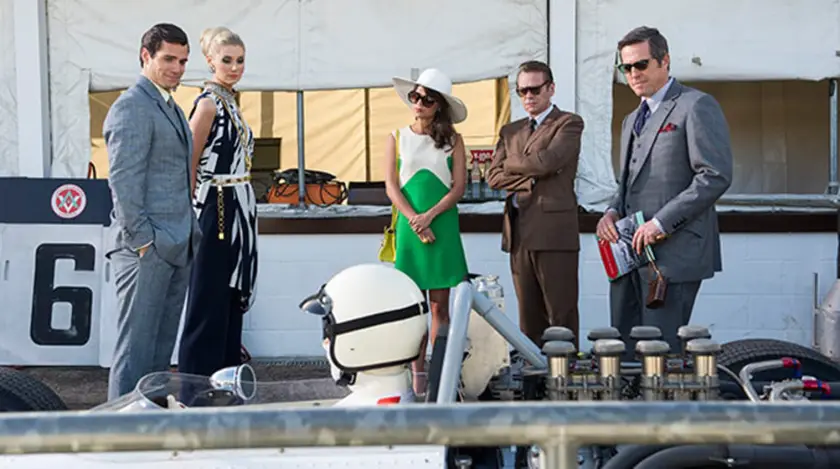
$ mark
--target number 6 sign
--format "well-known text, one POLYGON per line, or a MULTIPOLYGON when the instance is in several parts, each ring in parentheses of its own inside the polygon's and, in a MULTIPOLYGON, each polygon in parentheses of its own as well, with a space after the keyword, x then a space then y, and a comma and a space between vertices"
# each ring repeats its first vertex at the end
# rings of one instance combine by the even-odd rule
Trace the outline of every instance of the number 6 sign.
POLYGON ((75 261, 75 271, 94 271, 96 250, 91 244, 54 244, 46 243, 37 247, 35 254, 35 266, 33 286, 30 335, 34 343, 45 346, 80 346, 86 344, 91 337, 93 292, 88 286, 55 286, 55 267, 57 259, 67 259, 75 261), (58 302, 71 304, 70 328, 66 329, 53 329, 53 305, 58 302))
MULTIPOLYGON (((101 366, 100 353, 103 318, 101 311, 106 308, 106 325, 114 321, 113 290, 107 278, 108 262, 102 253, 111 209, 110 194, 106 180, 14 178, 0 178, 0 200, 8 202, 0 206, 0 324, 0 366, 101 366)), ((112 327, 106 330, 113 336, 112 327)))

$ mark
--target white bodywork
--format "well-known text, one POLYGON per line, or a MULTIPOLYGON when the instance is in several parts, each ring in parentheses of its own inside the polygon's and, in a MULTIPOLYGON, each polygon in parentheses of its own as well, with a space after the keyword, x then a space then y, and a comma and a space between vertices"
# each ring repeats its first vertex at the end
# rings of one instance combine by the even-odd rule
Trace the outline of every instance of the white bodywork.
MULTIPOLYGON (((510 357, 508 343, 494 328, 475 311, 471 311, 467 334, 468 340, 467 347, 467 354, 462 365, 461 378, 461 394, 465 401, 476 400, 481 393, 486 389, 488 383, 502 368, 510 364, 510 357)), ((501 302, 495 302, 501 311, 505 311, 501 302)))
MULTIPOLYGON (((246 469, 277 468, 362 468, 381 467, 404 468, 445 468, 446 448, 441 446, 403 446, 399 447, 371 447, 299 448, 181 451, 129 452, 68 454, 40 454, 17 456, 0 456, 0 469, 10 469, 24 467, 34 469, 52 469, 59 467, 94 469, 144 469, 149 467, 195 469, 239 468, 246 469)), ((349 395, 341 400, 311 401, 254 405, 267 409, 330 405, 341 407, 360 407, 382 405, 382 399, 389 401, 388 405, 425 405, 420 403, 415 403, 408 372, 404 366, 380 371, 376 374, 361 374, 349 395), (393 397, 400 397, 399 403, 389 403, 393 397)), ((151 403, 135 390, 135 403, 120 411, 141 412, 152 408, 151 403)), ((172 412, 191 412, 176 405, 172 412)))
POLYGON ((282 469, 303 468, 312 469, 325 468, 368 469, 373 467, 410 468, 445 468, 445 450, 441 447, 418 447, 411 446, 384 448, 375 447, 331 448, 298 448, 243 450, 221 450, 186 452, 145 452, 68 454, 9 456, 0 458, 0 469, 53 469, 61 467, 82 467, 86 469, 146 469, 150 467, 188 469, 282 469))

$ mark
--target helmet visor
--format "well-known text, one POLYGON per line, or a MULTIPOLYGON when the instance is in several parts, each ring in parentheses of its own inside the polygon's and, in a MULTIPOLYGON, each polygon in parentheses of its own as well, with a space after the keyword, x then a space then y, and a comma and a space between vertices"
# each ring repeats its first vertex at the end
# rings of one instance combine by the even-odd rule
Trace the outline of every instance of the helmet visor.
POLYGON ((331 312, 332 306, 332 302, 330 298, 326 293, 324 289, 325 285, 322 285, 318 292, 303 299, 299 305, 299 308, 306 313, 315 315, 324 318, 328 316, 331 312))

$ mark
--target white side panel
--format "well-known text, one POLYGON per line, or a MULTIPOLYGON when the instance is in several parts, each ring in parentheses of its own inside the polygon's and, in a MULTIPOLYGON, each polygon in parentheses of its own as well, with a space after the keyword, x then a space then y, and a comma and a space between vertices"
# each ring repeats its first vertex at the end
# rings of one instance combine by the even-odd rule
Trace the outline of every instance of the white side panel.
MULTIPOLYGON (((50 85, 52 148, 53 156, 51 168, 51 177, 74 179, 87 177, 88 165, 91 159, 89 88, 89 72, 78 68, 68 62, 57 61, 59 63, 50 66, 50 85)), ((55 55, 51 42, 50 50, 51 56, 55 55)))
POLYGON ((548 63, 552 70, 556 87, 553 102, 561 109, 575 112, 577 108, 577 78, 576 74, 577 60, 577 6, 578 0, 548 0, 550 5, 549 12, 549 38, 551 45, 548 63))
POLYGON ((0 117, 0 155, 0 177, 15 176, 19 175, 17 136, 18 132, 17 119, 16 78, 14 22, 14 0, 0 0, 0 51, 0 117))
MULTIPOLYGON (((88 91, 90 86, 90 63, 97 61, 119 63, 122 58, 103 48, 105 44, 116 46, 116 42, 108 43, 107 38, 127 29, 125 24, 117 26, 109 16, 102 17, 101 8, 84 8, 73 0, 49 1, 47 7, 49 29, 50 91, 52 146, 53 156, 51 174, 57 178, 86 178, 91 152, 90 133, 90 115, 88 91), (89 40, 80 40, 73 35, 77 26, 85 26, 84 34, 89 40)), ((130 55, 127 50, 120 55, 125 56, 130 55)))
MULTIPOLYGON (((575 71, 577 96, 576 100, 577 112, 584 118, 585 128, 582 139, 581 155, 576 182, 576 192, 580 205, 589 210, 603 211, 617 190, 617 184, 611 158, 612 85, 613 81, 612 64, 612 53, 607 53, 607 58, 602 51, 608 49, 610 42, 599 32, 600 18, 593 15, 609 15, 613 14, 611 9, 597 9, 600 2, 578 1, 576 14, 577 18, 577 54, 575 71), (599 52, 591 54, 592 49, 599 52)), ((564 44, 556 42, 556 33, 552 38, 551 49, 568 47, 564 44)))
POLYGON ((15 42, 18 137, 18 170, 20 176, 35 178, 50 177, 51 171, 49 82, 48 53, 47 44, 48 38, 47 23, 46 0, 16 0, 14 6, 14 26, 15 42))
POLYGON ((49 224, 41 225, 10 225, 0 225, 0 292, 3 312, 0 316, 0 365, 90 365, 96 363, 99 351, 100 285, 102 266, 101 248, 102 226, 49 224))

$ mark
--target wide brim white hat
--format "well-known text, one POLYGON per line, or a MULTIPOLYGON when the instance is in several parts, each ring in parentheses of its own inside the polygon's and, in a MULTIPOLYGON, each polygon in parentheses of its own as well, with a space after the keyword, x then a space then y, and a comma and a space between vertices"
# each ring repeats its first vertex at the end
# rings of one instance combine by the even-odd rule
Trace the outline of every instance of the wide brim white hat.
POLYGON ((413 105, 408 98, 408 93, 414 89, 417 85, 433 90, 441 94, 445 98, 449 105, 450 109, 450 116, 453 123, 459 123, 464 121, 467 117, 467 109, 465 104, 458 98, 452 95, 452 82, 442 71, 432 68, 423 71, 416 80, 417 81, 399 77, 393 77, 392 80, 395 90, 399 96, 407 106, 412 107, 413 105))

